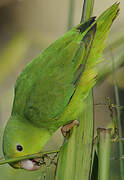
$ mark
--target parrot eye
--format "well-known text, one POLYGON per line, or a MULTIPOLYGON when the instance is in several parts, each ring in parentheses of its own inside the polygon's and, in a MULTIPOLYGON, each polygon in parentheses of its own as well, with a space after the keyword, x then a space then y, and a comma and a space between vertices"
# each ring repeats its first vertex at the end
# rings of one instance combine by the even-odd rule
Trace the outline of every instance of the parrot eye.
POLYGON ((22 146, 18 144, 16 147, 18 151, 22 151, 23 149, 23 147, 22 146))

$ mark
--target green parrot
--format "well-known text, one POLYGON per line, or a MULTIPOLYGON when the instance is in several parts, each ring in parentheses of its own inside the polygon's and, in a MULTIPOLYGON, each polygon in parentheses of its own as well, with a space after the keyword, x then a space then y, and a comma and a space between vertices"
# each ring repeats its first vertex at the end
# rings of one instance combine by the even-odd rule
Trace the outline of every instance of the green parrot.
MULTIPOLYGON (((92 87, 94 86, 97 80, 97 75, 96 66, 101 60, 101 53, 105 46, 105 41, 108 35, 112 23, 118 14, 119 8, 117 3, 115 3, 100 16, 96 21, 94 16, 87 21, 75 27, 54 42, 37 57, 26 66, 16 81, 15 90, 15 95, 11 115, 6 125, 3 137, 3 151, 5 159, 18 157, 41 152, 43 148, 53 134, 58 128, 78 119, 79 116, 83 108, 83 101, 87 96, 92 87)), ((37 162, 31 159, 9 164, 15 168, 23 168, 29 170, 34 170, 39 168, 37 162)))

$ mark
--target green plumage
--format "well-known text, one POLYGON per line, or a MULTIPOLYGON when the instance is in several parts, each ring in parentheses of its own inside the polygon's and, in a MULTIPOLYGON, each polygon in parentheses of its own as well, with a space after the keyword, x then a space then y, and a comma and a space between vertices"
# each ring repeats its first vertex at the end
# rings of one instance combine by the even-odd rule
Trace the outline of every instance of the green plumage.
MULTIPOLYGON (((54 124, 54 120, 59 118, 63 112, 75 90, 77 85, 76 86, 74 82, 79 68, 84 62, 83 56, 85 56, 87 52, 88 46, 91 46, 93 38, 89 38, 95 31, 95 26, 88 31, 88 33, 84 32, 80 32, 79 28, 75 28, 73 29, 58 40, 49 47, 37 58, 32 61, 24 70, 21 74, 17 81, 15 91, 15 99, 12 114, 18 113, 18 115, 26 117, 30 121, 35 125, 51 129, 51 125, 54 124), (75 58, 75 54, 80 46, 80 52, 77 58, 75 58), (45 124, 49 123, 48 128, 45 124), (85 40, 82 40, 84 36, 85 34, 85 40)), ((88 28, 95 19, 93 18, 83 25, 84 30, 88 28)), ((82 73, 81 71, 78 76, 82 73)))
MULTIPOLYGON (((94 17, 83 24, 81 24, 69 31, 51 45, 49 47, 30 63, 26 66, 17 80, 15 90, 15 95, 11 117, 10 118, 5 129, 3 140, 3 151, 6 158, 16 157, 41 151, 44 146, 53 133, 61 126, 73 120, 77 119, 83 107, 83 100, 87 95, 96 82, 97 73, 95 68, 101 57, 101 53, 105 45, 105 40, 109 32, 110 27, 118 12, 118 4, 115 4, 104 12, 96 21, 94 17), (16 148, 17 144, 21 144, 23 147, 23 152, 18 152, 16 148)), ((20 167, 19 164, 14 164, 13 167, 20 167)))

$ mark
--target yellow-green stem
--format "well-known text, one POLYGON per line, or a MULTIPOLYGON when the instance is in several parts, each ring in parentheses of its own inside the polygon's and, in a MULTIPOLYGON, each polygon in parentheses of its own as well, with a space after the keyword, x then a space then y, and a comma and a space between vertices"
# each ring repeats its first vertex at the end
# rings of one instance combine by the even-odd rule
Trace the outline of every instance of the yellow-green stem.
POLYGON ((111 130, 113 129, 105 129, 99 128, 97 132, 99 133, 97 133, 98 135, 98 180, 107 180, 111 179, 109 177, 110 159, 110 155, 111 139, 111 130))

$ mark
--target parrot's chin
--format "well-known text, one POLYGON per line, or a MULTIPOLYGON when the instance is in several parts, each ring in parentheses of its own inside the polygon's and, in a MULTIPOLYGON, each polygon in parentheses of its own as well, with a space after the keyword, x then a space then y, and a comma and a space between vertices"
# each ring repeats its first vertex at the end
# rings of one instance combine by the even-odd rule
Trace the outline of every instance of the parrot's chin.
POLYGON ((38 162, 36 158, 36 160, 34 159, 26 159, 28 160, 24 160, 20 162, 20 164, 21 168, 29 171, 33 171, 38 170, 41 166, 39 162, 39 160, 38 162))

